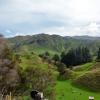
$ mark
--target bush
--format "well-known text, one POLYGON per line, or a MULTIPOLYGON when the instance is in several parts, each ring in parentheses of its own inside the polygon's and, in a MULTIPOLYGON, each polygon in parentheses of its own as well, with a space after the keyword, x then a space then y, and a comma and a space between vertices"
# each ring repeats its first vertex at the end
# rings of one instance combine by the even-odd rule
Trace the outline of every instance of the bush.
POLYGON ((21 69, 19 72, 20 72, 21 82, 20 86, 20 90, 24 90, 20 92, 22 92, 22 93, 26 91, 28 91, 28 92, 33 89, 36 90, 43 92, 46 96, 48 96, 52 95, 53 89, 54 85, 55 87, 56 77, 50 69, 43 69, 39 67, 28 67, 24 70, 21 69), (53 87, 51 88, 49 90, 49 87, 53 87))
POLYGON ((66 80, 71 78, 73 74, 73 71, 71 70, 66 68, 63 73, 59 75, 59 79, 62 80, 66 80))
POLYGON ((19 76, 17 70, 17 62, 16 58, 12 52, 11 52, 6 43, 5 39, 1 39, 1 36, 0 38, 0 92, 6 94, 10 92, 16 91, 16 87, 18 86, 19 80, 19 76))

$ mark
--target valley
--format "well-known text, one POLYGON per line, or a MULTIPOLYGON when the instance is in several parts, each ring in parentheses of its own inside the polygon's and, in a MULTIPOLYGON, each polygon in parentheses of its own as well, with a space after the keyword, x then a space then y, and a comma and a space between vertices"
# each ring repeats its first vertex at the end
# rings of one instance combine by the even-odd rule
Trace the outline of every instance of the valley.
MULTIPOLYGON (((18 98, 17 99, 29 100, 30 98, 30 91, 35 90, 37 90, 44 93, 45 98, 47 98, 50 100, 67 100, 65 99, 72 100, 87 100, 89 96, 91 96, 95 97, 95 100, 99 100, 100 98, 100 72, 99 51, 98 52, 99 45, 99 37, 94 37, 96 38, 90 37, 64 37, 52 35, 42 34, 38 34, 40 35, 30 36, 21 36, 7 39, 8 43, 8 47, 12 50, 6 49, 5 49, 7 53, 2 59, 8 59, 12 61, 12 63, 17 67, 13 70, 16 70, 16 73, 18 77, 16 83, 15 83, 11 80, 8 85, 6 84, 9 80, 5 79, 4 83, 2 83, 2 86, 9 86, 9 90, 7 90, 8 94, 10 91, 14 95, 18 94, 18 98), (13 87, 10 85, 14 83, 13 87), (20 95, 21 92, 21 97, 20 95)), ((13 66, 8 64, 7 66, 12 70, 12 69, 13 68, 8 66, 13 66)), ((1 83, 2 81, 4 79, 1 79, 1 83)), ((16 80, 16 78, 13 79, 16 80)), ((10 76, 5 76, 8 77, 10 76)))

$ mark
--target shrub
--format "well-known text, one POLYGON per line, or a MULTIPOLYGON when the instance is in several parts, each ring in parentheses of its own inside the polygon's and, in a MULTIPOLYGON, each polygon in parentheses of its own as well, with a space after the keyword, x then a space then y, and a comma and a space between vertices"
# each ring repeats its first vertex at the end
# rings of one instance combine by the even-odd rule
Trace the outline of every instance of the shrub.
POLYGON ((2 93, 3 92, 5 94, 10 92, 11 91, 12 92, 16 90, 16 86, 18 85, 19 80, 19 76, 17 70, 17 61, 15 56, 14 55, 8 47, 6 43, 5 39, 2 39, 0 36, 0 92, 2 93))
POLYGON ((62 80, 66 80, 71 78, 73 74, 73 71, 69 69, 66 68, 63 72, 63 73, 59 75, 59 79, 62 80))
POLYGON ((22 93, 26 91, 28 91, 28 92, 33 89, 36 90, 43 92, 44 92, 45 95, 48 96, 52 95, 53 89, 54 86, 56 81, 56 77, 50 69, 43 69, 39 67, 28 67, 24 70, 21 69, 20 72, 21 82, 20 86, 20 90, 24 90, 20 92, 22 92, 22 93), (51 87, 53 88, 48 88, 51 87))

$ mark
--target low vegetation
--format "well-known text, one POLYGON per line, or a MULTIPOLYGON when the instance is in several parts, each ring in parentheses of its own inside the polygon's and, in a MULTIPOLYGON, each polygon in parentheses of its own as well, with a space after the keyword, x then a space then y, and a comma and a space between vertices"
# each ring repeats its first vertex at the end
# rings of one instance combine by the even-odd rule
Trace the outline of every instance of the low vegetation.
POLYGON ((74 83, 79 84, 77 85, 82 86, 89 89, 90 90, 100 92, 100 69, 97 69, 90 71, 81 76, 74 80, 74 83))
POLYGON ((83 85, 82 87, 78 87, 74 85, 72 85, 72 81, 68 80, 64 80, 62 81, 57 81, 57 84, 55 88, 56 92, 56 100, 68 100, 66 99, 71 100, 88 100, 89 95, 90 96, 94 96, 95 98, 95 100, 100 100, 100 93, 90 91, 86 89, 84 89, 83 85))

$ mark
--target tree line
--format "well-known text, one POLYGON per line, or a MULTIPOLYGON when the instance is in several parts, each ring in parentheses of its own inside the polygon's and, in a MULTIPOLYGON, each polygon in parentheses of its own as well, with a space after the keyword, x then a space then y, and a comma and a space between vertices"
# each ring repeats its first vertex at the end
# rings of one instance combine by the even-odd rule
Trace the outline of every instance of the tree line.
POLYGON ((92 61, 92 57, 88 48, 86 47, 77 47, 79 48, 69 50, 67 54, 66 52, 66 54, 62 56, 61 61, 63 63, 68 67, 71 66, 79 65, 82 64, 92 61))
MULTIPOLYGON (((48 62, 54 61, 55 63, 59 62, 64 64, 66 67, 70 68, 74 66, 86 63, 91 62, 93 60, 93 56, 90 51, 88 47, 87 47, 82 46, 78 47, 74 49, 70 49, 70 50, 66 52, 66 51, 61 53, 60 55, 58 54, 54 54, 52 57, 49 52, 46 52, 40 55, 39 56, 46 60, 50 61, 48 62)), ((97 52, 96 55, 96 61, 100 61, 100 47, 99 47, 97 52)))

